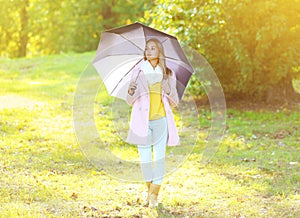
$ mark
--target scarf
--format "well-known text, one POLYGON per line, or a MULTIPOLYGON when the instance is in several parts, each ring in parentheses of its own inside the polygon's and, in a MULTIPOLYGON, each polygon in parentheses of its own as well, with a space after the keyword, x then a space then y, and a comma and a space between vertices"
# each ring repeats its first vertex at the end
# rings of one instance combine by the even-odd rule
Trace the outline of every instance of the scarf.
POLYGON ((148 60, 144 60, 141 65, 141 69, 144 73, 145 76, 147 80, 149 85, 153 85, 154 83, 161 82, 163 78, 163 73, 161 68, 158 64, 153 70, 153 68, 151 64, 148 60))

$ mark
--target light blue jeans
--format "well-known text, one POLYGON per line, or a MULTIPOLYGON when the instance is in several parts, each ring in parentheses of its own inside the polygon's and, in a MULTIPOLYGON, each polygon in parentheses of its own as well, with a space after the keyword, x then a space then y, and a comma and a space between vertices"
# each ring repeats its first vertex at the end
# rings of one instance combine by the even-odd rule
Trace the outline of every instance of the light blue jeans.
POLYGON ((165 160, 166 146, 168 135, 168 129, 166 117, 155 120, 150 120, 148 130, 148 141, 147 145, 138 145, 138 149, 139 153, 142 172, 144 178, 147 182, 151 182, 151 180, 153 184, 161 185, 162 183, 165 171, 165 160), (154 157, 152 162, 152 147, 153 149, 154 157))

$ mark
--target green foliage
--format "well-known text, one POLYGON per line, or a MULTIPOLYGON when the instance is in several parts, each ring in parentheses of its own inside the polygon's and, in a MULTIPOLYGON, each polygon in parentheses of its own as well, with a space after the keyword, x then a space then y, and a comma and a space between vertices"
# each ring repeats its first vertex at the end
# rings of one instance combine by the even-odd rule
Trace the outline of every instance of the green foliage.
MULTIPOLYGON (((291 85, 290 80, 300 77, 299 64, 300 66, 299 14, 300 2, 296 0, 284 1, 276 0, 260 1, 248 0, 238 1, 234 0, 220 1, 204 1, 200 0, 194 1, 168 1, 158 0, 155 7, 151 10, 145 13, 145 20, 150 20, 152 26, 177 36, 181 43, 189 46, 205 56, 216 72, 221 82, 227 97, 233 97, 264 98, 269 88, 276 85, 282 81, 288 81, 285 83, 291 85)), ((198 83, 193 83, 193 88, 201 93, 201 89, 198 89, 198 83)), ((282 86, 277 89, 283 89, 282 86)))
MULTIPOLYGON (((239 1, 235 0, 212 0, 208 1, 200 0, 189 1, 137 0, 126 1, 108 0, 63 0, 59 1, 45 0, 41 1, 26 0, 22 1, 1 1, 0 10, 2 14, 0 22, 0 55, 10 57, 32 56, 74 51, 79 52, 96 50, 102 31, 108 29, 138 21, 159 29, 177 37, 181 43, 195 50, 205 56, 217 74, 228 98, 267 99, 271 89, 278 90, 279 98, 290 96, 293 89, 292 80, 300 78, 300 42, 299 38, 300 28, 299 24, 300 4, 299 0, 268 0, 264 1, 246 0, 239 1)), ((189 88, 190 92, 197 96, 206 94, 199 82, 192 78, 189 88)))
POLYGON ((253 1, 224 1, 223 14, 225 24, 219 37, 223 37, 224 40, 220 42, 220 47, 228 50, 227 57, 224 63, 218 63, 214 65, 227 90, 228 90, 227 83, 233 86, 229 88, 232 93, 239 92, 250 96, 263 97, 264 92, 271 86, 277 85, 280 81, 290 79, 299 76, 299 71, 296 71, 292 68, 300 65, 300 58, 299 54, 300 44, 299 38, 300 28, 298 24, 300 1, 265 1, 261 2, 253 1), (224 67, 229 63, 234 63, 228 68, 224 67), (231 78, 235 78, 233 82, 231 78))
POLYGON ((70 18, 74 24, 72 27, 72 31, 75 31, 73 37, 73 46, 70 48, 74 51, 80 52, 84 51, 95 50, 99 42, 100 36, 102 31, 134 22, 142 17, 143 17, 144 11, 149 8, 152 4, 152 2, 148 0, 138 1, 136 0, 132 1, 100 0, 96 1, 86 0, 78 0, 80 1, 75 1, 71 8, 73 11, 70 18))
POLYGON ((1 19, 0 22, 0 55, 3 55, 3 53, 10 53, 13 57, 17 57, 22 56, 21 51, 22 50, 21 46, 21 42, 22 38, 21 33, 22 28, 24 28, 23 30, 27 31, 27 25, 22 25, 22 23, 27 22, 26 18, 26 14, 23 13, 23 11, 28 5, 27 1, 1 1, 0 6, 1 19))
POLYGON ((148 9, 154 2, 147 0, 141 1, 135 0, 131 1, 101 0, 94 1, 88 0, 60 0, 60 1, 46 0, 40 1, 28 0, 22 1, 1 1, 0 8, 2 14, 0 24, 0 55, 3 56, 13 57, 32 56, 50 54, 54 54, 62 52, 77 51, 83 52, 84 51, 96 50, 100 37, 101 32, 108 29, 133 22, 143 17, 144 10, 148 9))

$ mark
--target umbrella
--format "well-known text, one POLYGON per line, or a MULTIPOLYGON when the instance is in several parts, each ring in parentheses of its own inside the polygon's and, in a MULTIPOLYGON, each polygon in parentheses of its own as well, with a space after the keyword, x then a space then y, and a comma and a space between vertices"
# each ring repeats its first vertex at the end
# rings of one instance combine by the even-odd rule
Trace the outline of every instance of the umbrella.
POLYGON ((93 61, 93 65, 101 77, 110 95, 123 99, 126 99, 126 95, 133 68, 139 64, 143 60, 146 41, 152 38, 155 38, 160 41, 164 48, 166 59, 166 65, 175 73, 177 82, 177 90, 179 99, 182 98, 185 88, 190 78, 194 71, 176 37, 170 35, 137 22, 132 24, 109 30, 103 32, 99 44, 95 57, 93 61))

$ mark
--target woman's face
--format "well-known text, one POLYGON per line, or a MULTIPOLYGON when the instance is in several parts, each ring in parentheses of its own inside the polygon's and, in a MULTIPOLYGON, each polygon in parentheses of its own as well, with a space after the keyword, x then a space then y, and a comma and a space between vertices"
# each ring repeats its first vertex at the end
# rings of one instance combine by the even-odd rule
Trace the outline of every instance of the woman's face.
POLYGON ((157 47, 155 42, 151 41, 149 42, 148 42, 146 46, 145 53, 147 60, 157 59, 159 56, 159 51, 157 47))

